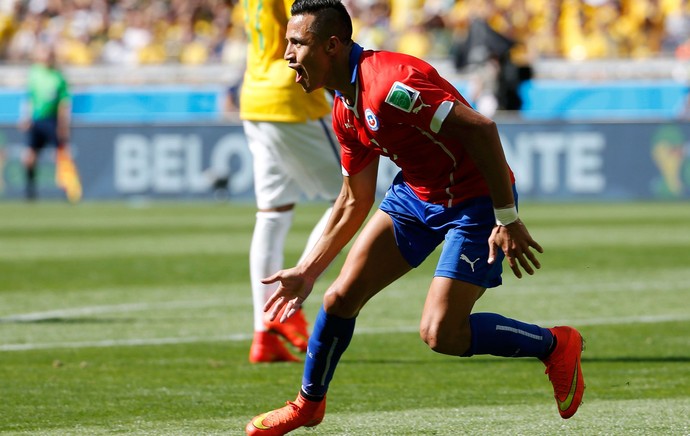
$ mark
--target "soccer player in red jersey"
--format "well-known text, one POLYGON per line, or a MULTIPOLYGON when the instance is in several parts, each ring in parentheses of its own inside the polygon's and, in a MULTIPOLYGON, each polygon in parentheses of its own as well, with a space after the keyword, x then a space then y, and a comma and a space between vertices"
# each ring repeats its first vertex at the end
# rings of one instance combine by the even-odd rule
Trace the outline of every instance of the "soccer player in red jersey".
POLYGON ((443 242, 443 248, 424 305, 419 335, 435 352, 464 357, 481 354, 509 357, 534 357, 543 361, 552 384, 559 412, 564 419, 573 416, 582 401, 584 385, 580 361, 583 342, 580 332, 569 326, 546 328, 491 313, 472 313, 474 304, 488 288, 500 286, 503 257, 518 278, 541 267, 535 253, 543 251, 519 218, 514 178, 506 161, 495 122, 473 110, 455 88, 425 61, 403 54, 365 50, 351 40, 352 26, 348 12, 339 0, 295 0, 286 34, 288 45, 284 56, 306 93, 325 87, 336 91, 333 118, 334 128, 342 147, 343 186, 324 233, 308 256, 294 268, 283 270, 265 279, 265 283, 281 283, 264 308, 284 321, 302 306, 318 277, 364 223, 374 202, 379 156, 388 156, 401 170, 378 207, 355 241, 336 280, 327 289, 309 341, 301 388, 296 400, 281 408, 257 416, 246 425, 247 435, 282 435, 299 427, 318 425, 324 417, 328 387, 341 356, 350 342, 358 313, 370 298, 418 265, 443 242))

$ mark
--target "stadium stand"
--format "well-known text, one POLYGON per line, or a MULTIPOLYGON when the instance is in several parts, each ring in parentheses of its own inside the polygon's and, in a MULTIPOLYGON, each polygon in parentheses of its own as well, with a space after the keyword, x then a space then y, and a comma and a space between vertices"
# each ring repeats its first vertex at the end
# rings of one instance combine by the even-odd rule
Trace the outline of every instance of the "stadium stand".
MULTIPOLYGON (((522 61, 533 61, 538 58, 558 58, 581 61, 595 59, 636 59, 669 56, 687 59, 690 55, 690 2, 683 0, 432 0, 346 0, 355 20, 356 39, 365 42, 368 47, 412 52, 426 58, 444 58, 450 56, 453 46, 465 37, 473 19, 485 19, 494 30, 515 40, 511 56, 522 61)), ((236 0, 123 0, 1 0, 0 5, 0 58, 5 63, 24 63, 30 61, 33 44, 38 40, 62 40, 62 62, 74 65, 91 65, 99 63, 138 65, 176 63, 190 64, 233 63, 242 58, 243 25, 236 0)))
MULTIPOLYGON (((535 117, 567 117, 559 103, 591 101, 595 109, 608 110, 603 103, 615 101, 623 81, 628 81, 630 92, 643 94, 624 100, 633 107, 626 115, 667 116, 684 111, 690 73, 690 0, 344 0, 354 17, 355 39, 369 48, 390 49, 409 53, 430 60, 445 76, 453 78, 459 89, 471 97, 475 80, 491 57, 474 51, 471 61, 458 62, 458 56, 468 39, 473 23, 480 21, 511 43, 505 59, 501 60, 502 72, 516 71, 526 77, 510 83, 521 93, 524 115, 535 117), (603 98, 583 98, 583 92, 598 92, 602 89, 608 94, 603 98), (636 105, 646 105, 652 98, 654 103, 635 112, 636 105), (654 112, 655 105, 664 105, 661 112, 654 112), (665 89, 658 98, 658 85, 665 89), (517 68, 507 71, 504 65, 517 68)), ((221 100, 229 86, 237 83, 242 74, 245 45, 243 26, 237 0, 0 0, 0 90, 10 98, 23 87, 24 73, 36 41, 54 41, 59 44, 60 60, 77 94, 90 91, 90 87, 121 85, 140 93, 138 87, 156 85, 211 86, 221 100)), ((588 111, 590 106, 578 106, 577 111, 588 111)))

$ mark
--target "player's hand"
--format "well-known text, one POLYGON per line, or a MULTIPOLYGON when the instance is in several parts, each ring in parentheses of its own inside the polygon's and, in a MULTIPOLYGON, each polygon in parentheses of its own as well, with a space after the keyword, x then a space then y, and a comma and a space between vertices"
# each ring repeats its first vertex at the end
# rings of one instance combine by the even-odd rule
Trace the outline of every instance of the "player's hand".
POLYGON ((542 267, 531 247, 540 253, 543 253, 543 249, 531 236, 520 219, 506 226, 495 226, 492 231, 489 241, 489 256, 488 263, 493 263, 496 256, 496 250, 501 249, 506 256, 509 265, 516 277, 521 278, 522 274, 521 267, 530 275, 535 274, 532 265, 538 269, 542 267))
POLYGON ((270 312, 269 316, 272 322, 284 306, 286 308, 281 317, 280 322, 284 322, 298 310, 311 292, 313 287, 314 281, 299 272, 297 268, 282 270, 262 280, 262 283, 267 284, 280 282, 278 289, 273 293, 264 306, 264 312, 270 312))

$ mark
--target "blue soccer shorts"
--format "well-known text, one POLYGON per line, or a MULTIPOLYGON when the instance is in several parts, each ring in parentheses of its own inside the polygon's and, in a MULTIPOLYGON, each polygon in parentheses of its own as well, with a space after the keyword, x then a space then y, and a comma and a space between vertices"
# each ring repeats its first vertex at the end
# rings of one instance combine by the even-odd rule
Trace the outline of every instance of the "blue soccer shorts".
MULTIPOLYGON (((491 197, 484 196, 471 199, 449 208, 420 200, 415 194, 403 181, 399 172, 378 208, 393 218, 395 238, 402 255, 412 267, 418 267, 443 241, 444 243, 434 276, 446 277, 470 283, 487 288, 499 286, 501 282, 503 252, 498 250, 493 265, 487 262, 489 251, 488 239, 495 224, 495 219, 491 197)), ((516 202, 518 193, 513 188, 516 202)))

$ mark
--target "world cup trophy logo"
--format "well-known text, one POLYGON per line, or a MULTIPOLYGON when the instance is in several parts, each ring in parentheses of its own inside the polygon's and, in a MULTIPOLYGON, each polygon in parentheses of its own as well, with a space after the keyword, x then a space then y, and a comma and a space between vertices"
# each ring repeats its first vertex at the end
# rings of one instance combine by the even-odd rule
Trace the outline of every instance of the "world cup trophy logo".
POLYGON ((678 125, 667 125, 659 128, 653 136, 651 151, 651 156, 659 171, 659 177, 652 180, 651 189, 656 198, 681 198, 690 192, 690 144, 686 140, 685 135, 678 125))

